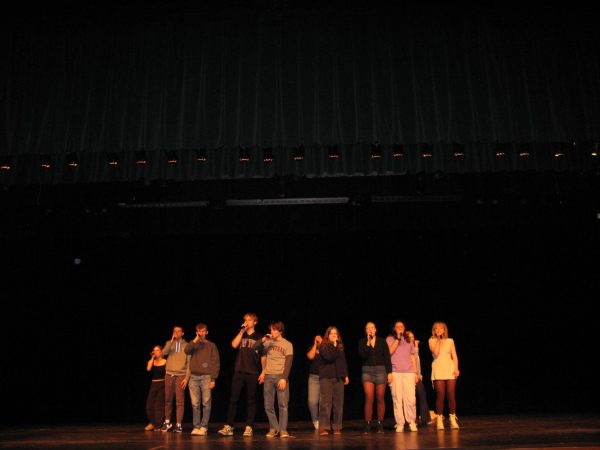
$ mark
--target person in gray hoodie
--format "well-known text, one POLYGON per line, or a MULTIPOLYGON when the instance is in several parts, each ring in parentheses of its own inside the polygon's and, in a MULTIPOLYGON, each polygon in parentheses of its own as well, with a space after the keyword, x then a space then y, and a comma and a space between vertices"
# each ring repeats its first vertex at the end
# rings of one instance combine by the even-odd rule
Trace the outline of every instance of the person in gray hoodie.
POLYGON ((164 432, 171 430, 175 432, 183 432, 182 427, 185 403, 185 389, 188 383, 190 375, 189 366, 189 361, 190 357, 183 352, 188 342, 183 339, 184 331, 180 325, 174 326, 171 340, 167 341, 162 350, 163 355, 167 360, 166 367, 165 390, 165 420, 160 430, 164 432), (171 420, 173 406, 173 397, 176 397, 176 423, 174 429, 171 420))
POLYGON ((211 391, 214 387, 220 371, 220 361, 218 349, 214 343, 206 339, 208 332, 207 324, 199 323, 196 327, 196 336, 193 341, 189 342, 184 350, 187 355, 190 355, 189 367, 191 373, 189 383, 189 388, 193 412, 193 424, 194 428, 191 433, 193 435, 206 435, 208 424, 210 417, 212 401, 211 391), (200 409, 200 404, 202 404, 202 415, 200 409))

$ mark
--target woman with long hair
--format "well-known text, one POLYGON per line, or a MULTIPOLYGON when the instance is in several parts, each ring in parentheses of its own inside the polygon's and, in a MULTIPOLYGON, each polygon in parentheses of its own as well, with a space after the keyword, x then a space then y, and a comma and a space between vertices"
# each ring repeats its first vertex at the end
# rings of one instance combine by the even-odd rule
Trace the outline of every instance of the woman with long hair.
POLYGON ((320 412, 319 421, 320 435, 326 435, 330 432, 331 413, 333 408, 333 423, 331 423, 333 434, 341 434, 343 416, 344 394, 344 386, 349 383, 347 364, 341 335, 336 327, 330 326, 326 330, 318 350, 322 361, 319 370, 320 396, 320 412))
POLYGON ((365 338, 359 339, 358 352, 362 359, 362 381, 365 398, 364 412, 365 422, 365 426, 363 430, 363 435, 370 432, 373 413, 373 406, 375 395, 377 400, 377 416, 376 433, 384 433, 382 422, 385 414, 385 398, 386 384, 390 384, 393 382, 392 373, 392 368, 389 349, 384 339, 380 338, 376 335, 377 331, 375 323, 371 322, 367 322, 365 326, 365 338))
POLYGON ((155 430, 160 431, 165 412, 165 372, 167 360, 163 357, 162 346, 155 345, 151 353, 151 357, 147 364, 146 370, 151 373, 152 380, 146 403, 146 411, 149 422, 145 429, 147 431, 155 430))
POLYGON ((447 396, 449 412, 449 419, 451 428, 455 429, 459 428, 456 416, 456 403, 455 392, 457 379, 460 373, 458 360, 454 340, 448 337, 448 329, 445 323, 440 321, 433 323, 432 331, 432 335, 429 340, 429 347, 432 353, 433 358, 432 367, 432 380, 436 394, 437 430, 444 430, 444 418, 443 414, 444 404, 444 397, 447 396))
POLYGON ((402 432, 406 423, 408 424, 410 431, 417 431, 416 420, 416 395, 415 386, 418 381, 418 376, 414 345, 409 342, 404 323, 398 320, 394 324, 391 335, 386 339, 391 357, 393 382, 390 386, 392 395, 393 402, 396 432, 402 432))

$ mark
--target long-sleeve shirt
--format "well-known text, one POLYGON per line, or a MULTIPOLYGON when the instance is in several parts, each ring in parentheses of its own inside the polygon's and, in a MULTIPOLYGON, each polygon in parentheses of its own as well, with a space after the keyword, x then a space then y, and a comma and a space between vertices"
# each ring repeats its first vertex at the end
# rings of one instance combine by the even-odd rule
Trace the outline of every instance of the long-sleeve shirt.
POLYGON ((293 358, 293 344, 281 336, 278 340, 270 339, 263 344, 262 340, 257 341, 252 348, 266 355, 266 366, 264 371, 266 375, 279 375, 284 379, 288 379, 292 364, 293 358))
POLYGON ((367 346, 367 339, 366 337, 359 340, 358 349, 359 354, 363 360, 362 366, 385 366, 386 373, 392 373, 392 365, 388 346, 384 338, 377 336, 376 338, 375 347, 367 346))
POLYGON ((348 376, 348 370, 345 356, 345 352, 337 347, 335 347, 331 344, 321 344, 319 347, 319 354, 322 360, 319 369, 319 378, 344 378, 348 376))
POLYGON ((189 379, 190 372, 189 371, 189 362, 190 356, 185 354, 184 350, 188 342, 182 339, 180 340, 168 340, 162 350, 164 356, 167 360, 166 367, 166 371, 167 375, 182 376, 186 376, 186 379, 189 379))
POLYGON ((206 342, 199 341, 195 344, 193 341, 188 343, 184 350, 186 354, 191 356, 189 366, 192 375, 210 375, 212 381, 213 380, 217 379, 220 371, 220 359, 218 350, 216 346, 213 342, 207 340, 206 342))

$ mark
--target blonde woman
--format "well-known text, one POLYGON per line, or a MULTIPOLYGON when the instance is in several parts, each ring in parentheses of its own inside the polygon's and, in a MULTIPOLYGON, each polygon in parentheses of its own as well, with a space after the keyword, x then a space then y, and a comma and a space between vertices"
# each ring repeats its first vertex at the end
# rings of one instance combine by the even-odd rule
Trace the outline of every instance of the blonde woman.
POLYGON ((434 322, 432 329, 432 335, 429 340, 429 347, 433 357, 432 368, 432 380, 436 394, 437 430, 444 430, 444 425, 443 420, 444 398, 446 395, 448 401, 449 417, 451 428, 455 429, 459 428, 456 416, 456 405, 455 392, 457 379, 460 373, 459 368, 459 363, 456 351, 454 340, 448 337, 448 328, 444 322, 434 322))

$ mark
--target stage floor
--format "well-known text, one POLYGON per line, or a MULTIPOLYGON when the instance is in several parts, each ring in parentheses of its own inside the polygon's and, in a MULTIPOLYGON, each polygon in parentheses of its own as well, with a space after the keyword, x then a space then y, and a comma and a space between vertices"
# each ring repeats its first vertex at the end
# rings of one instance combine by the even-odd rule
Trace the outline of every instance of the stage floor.
POLYGON ((461 429, 440 431, 431 426, 422 428, 417 432, 395 433, 393 429, 387 428, 385 434, 361 435, 360 431, 361 421, 348 421, 341 436, 320 436, 305 422, 293 422, 289 427, 293 439, 266 438, 267 424, 257 424, 253 438, 243 438, 239 430, 234 437, 224 437, 216 434, 220 424, 211 424, 207 437, 190 435, 190 426, 181 434, 143 431, 145 424, 133 425, 86 425, 9 427, 0 429, 0 448, 21 449, 109 449, 168 449, 247 450, 251 449, 294 450, 366 449, 370 450, 417 449, 496 449, 559 448, 564 449, 587 448, 600 448, 600 415, 582 416, 493 416, 459 417, 461 429))

